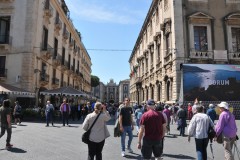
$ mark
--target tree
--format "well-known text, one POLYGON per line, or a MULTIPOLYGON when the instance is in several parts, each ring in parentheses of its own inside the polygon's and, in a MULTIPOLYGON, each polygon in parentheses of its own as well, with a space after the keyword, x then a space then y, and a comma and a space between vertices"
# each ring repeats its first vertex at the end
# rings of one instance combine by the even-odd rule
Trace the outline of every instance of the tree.
POLYGON ((95 87, 99 85, 100 81, 99 83, 99 77, 92 75, 91 76, 91 87, 95 87))

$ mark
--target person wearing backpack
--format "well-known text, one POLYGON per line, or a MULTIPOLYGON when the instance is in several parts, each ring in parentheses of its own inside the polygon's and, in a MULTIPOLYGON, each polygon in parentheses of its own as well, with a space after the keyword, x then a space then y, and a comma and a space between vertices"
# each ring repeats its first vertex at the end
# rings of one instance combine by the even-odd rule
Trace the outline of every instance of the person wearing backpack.
POLYGON ((143 113, 142 107, 140 104, 137 109, 135 111, 135 116, 136 122, 137 128, 136 126, 137 130, 137 135, 139 132, 140 127, 139 123, 143 113))
POLYGON ((19 124, 18 125, 22 124, 21 123, 21 109, 22 111, 21 105, 20 107, 18 100, 17 102, 16 100, 13 114, 14 116, 16 126, 18 122, 19 124))

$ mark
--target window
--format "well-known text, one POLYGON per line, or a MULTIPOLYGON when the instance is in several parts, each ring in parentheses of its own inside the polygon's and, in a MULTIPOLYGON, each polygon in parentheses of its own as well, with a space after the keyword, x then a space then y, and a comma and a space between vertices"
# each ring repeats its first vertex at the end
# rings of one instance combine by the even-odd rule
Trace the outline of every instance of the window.
POLYGON ((156 26, 159 22, 159 13, 157 8, 156 11, 156 26))
POLYGON ((44 50, 44 51, 48 49, 48 29, 45 27, 43 27, 43 37, 42 41, 43 39, 42 46, 42 50, 44 50))
POLYGON ((9 39, 10 25, 10 17, 0 17, 0 44, 7 44, 9 43, 9 39))
POLYGON ((6 74, 5 70, 6 72, 5 66, 6 60, 6 56, 0 56, 0 77, 5 77, 6 74))
POLYGON ((55 37, 54 42, 54 57, 52 58, 56 59, 58 52, 58 41, 55 37))
POLYGON ((160 44, 158 44, 157 47, 157 60, 160 61, 160 53, 161 55, 160 50, 160 44))
POLYGON ((232 46, 233 52, 240 52, 240 28, 234 28, 230 29, 232 30, 232 46))
POLYGON ((170 48, 171 50, 170 45, 170 34, 167 34, 166 37, 166 54, 167 56, 170 52, 170 48))
POLYGON ((65 59, 65 48, 63 46, 62 51, 62 57, 61 64, 64 65, 65 59))
POLYGON ((68 69, 70 69, 71 61, 71 55, 69 55, 68 58, 68 69))
POLYGON ((207 27, 205 26, 194 26, 194 47, 196 51, 207 51, 208 49, 207 34, 207 27))

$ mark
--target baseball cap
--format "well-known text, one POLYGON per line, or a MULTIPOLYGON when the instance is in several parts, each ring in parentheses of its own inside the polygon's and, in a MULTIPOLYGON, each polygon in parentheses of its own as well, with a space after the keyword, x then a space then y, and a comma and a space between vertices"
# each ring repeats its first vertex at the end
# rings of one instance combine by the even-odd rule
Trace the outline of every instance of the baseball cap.
POLYGON ((220 102, 222 103, 218 104, 218 107, 227 109, 228 110, 229 110, 229 106, 227 102, 220 102))
POLYGON ((147 105, 151 105, 149 106, 154 105, 155 105, 155 103, 153 99, 149 99, 147 102, 147 105))

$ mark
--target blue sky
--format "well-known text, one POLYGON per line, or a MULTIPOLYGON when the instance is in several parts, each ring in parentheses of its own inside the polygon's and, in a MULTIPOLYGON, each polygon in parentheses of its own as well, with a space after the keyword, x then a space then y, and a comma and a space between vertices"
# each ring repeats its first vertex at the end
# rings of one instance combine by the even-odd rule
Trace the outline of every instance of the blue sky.
POLYGON ((110 81, 111 77, 118 84, 122 80, 129 79, 130 69, 128 61, 142 26, 152 1, 153 0, 65 0, 66 3, 70 11, 70 16, 73 22, 76 29, 81 32, 82 40, 91 58, 92 66, 92 75, 98 76, 101 82, 105 84, 110 81), (112 51, 114 50, 127 50, 125 51, 112 51), (97 50, 102 49, 104 50, 97 50))

